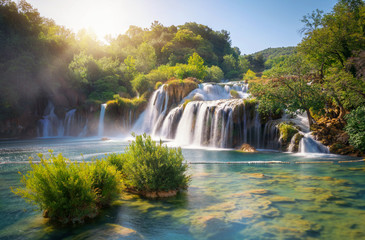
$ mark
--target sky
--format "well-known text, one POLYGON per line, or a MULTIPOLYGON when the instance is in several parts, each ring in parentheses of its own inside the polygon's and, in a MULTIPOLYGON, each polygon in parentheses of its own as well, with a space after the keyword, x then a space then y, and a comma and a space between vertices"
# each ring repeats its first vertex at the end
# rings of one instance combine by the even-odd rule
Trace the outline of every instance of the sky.
POLYGON ((76 32, 83 28, 93 31, 101 41, 108 34, 115 37, 119 34, 124 34, 131 24, 144 28, 149 28, 155 19, 165 26, 180 25, 186 22, 195 22, 206 25, 215 30, 227 30, 230 34, 232 41, 232 46, 238 46, 242 54, 250 54, 271 47, 284 47, 297 45, 303 37, 298 31, 303 27, 302 17, 316 9, 330 12, 337 1, 331 0, 209 0, 101 0, 26 0, 37 9, 43 17, 52 18, 58 25, 62 25, 76 32))

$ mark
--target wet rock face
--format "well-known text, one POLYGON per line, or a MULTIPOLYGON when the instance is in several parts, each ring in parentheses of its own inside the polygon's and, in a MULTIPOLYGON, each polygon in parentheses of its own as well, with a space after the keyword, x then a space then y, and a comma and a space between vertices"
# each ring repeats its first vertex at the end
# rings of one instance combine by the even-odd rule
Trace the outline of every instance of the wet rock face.
POLYGON ((328 146, 331 153, 339 154, 344 155, 361 155, 361 153, 355 150, 353 146, 348 143, 349 137, 347 133, 343 130, 345 126, 345 122, 343 120, 336 118, 330 119, 332 118, 322 118, 317 121, 317 123, 312 126, 313 134, 317 140, 324 144, 328 146))
POLYGON ((192 78, 186 78, 188 79, 180 80, 172 80, 168 81, 166 86, 166 90, 168 93, 168 104, 169 108, 175 107, 192 91, 198 87, 198 84, 196 79, 192 78))

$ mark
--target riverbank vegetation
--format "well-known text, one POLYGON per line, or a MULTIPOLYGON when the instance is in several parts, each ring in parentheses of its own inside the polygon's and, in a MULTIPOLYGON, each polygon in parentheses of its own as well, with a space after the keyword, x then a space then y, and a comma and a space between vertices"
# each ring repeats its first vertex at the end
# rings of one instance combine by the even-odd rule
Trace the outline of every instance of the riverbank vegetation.
POLYGON ((181 79, 192 77, 200 81, 218 82, 224 79, 242 79, 243 74, 251 68, 259 72, 270 54, 242 56, 238 48, 232 46, 229 32, 225 30, 216 31, 204 25, 192 22, 177 26, 165 26, 155 20, 148 29, 132 25, 124 34, 106 38, 107 43, 100 42, 93 33, 83 30, 75 33, 64 27, 58 25, 51 19, 45 18, 25 0, 16 3, 10 0, 0 0, 1 23, 0 30, 0 85, 0 137, 34 136, 36 125, 49 101, 55 105, 57 114, 65 109, 81 108, 85 105, 92 103, 98 104, 113 100, 115 95, 130 99, 143 96, 148 96, 159 82, 166 83, 170 78, 181 79))
POLYGON ((148 197, 167 197, 176 195, 178 191, 186 189, 191 178, 187 173, 188 166, 185 162, 180 149, 170 149, 154 142, 150 136, 142 135, 135 138, 123 154, 112 154, 101 160, 95 159, 90 162, 78 162, 69 160, 60 154, 56 156, 51 151, 49 157, 39 154, 40 163, 33 163, 31 159, 31 170, 22 175, 21 182, 23 186, 12 190, 15 194, 20 196, 43 211, 44 217, 63 224, 69 224, 82 223, 86 220, 97 216, 102 208, 108 206, 119 197, 122 191, 126 191, 139 194, 148 197))
MULTIPOLYGON (((155 20, 148 29, 132 25, 124 34, 106 38, 107 44, 101 42, 91 33, 85 30, 75 33, 57 24, 52 20, 40 16, 39 12, 24 0, 17 3, 7 0, 1 0, 0 5, 1 18, 0 35, 0 68, 0 137, 36 137, 36 126, 50 100, 55 106, 55 114, 75 108, 82 109, 90 105, 94 106, 107 101, 115 106, 127 106, 114 112, 127 112, 131 108, 138 109, 134 117, 138 115, 148 97, 157 87, 178 82, 183 79, 195 78, 194 82, 218 82, 222 80, 244 80, 250 83, 250 93, 260 101, 259 108, 262 120, 278 119, 285 109, 289 114, 305 113, 315 136, 332 149, 342 149, 351 145, 356 148, 345 152, 363 151, 362 142, 346 123, 358 118, 351 112, 361 112, 359 108, 365 104, 365 75, 364 71, 365 43, 364 27, 365 23, 364 0, 339 0, 331 12, 325 14, 318 9, 303 17, 303 40, 295 47, 271 48, 249 55, 242 55, 237 47, 232 46, 229 32, 225 30, 216 31, 204 25, 192 22, 177 26, 165 26, 155 20)), ((360 135, 365 135, 362 129, 360 135)))
POLYGON ((341 0, 334 7, 332 12, 325 14, 321 11, 317 10, 303 17, 304 28, 300 31, 304 34, 302 42, 297 46, 293 54, 281 56, 277 61, 272 61, 272 68, 264 71, 261 79, 251 81, 251 93, 260 100, 259 110, 264 114, 271 114, 280 109, 286 109, 290 114, 306 113, 310 125, 316 137, 331 148, 334 153, 352 153, 363 150, 365 132, 361 126, 365 119, 361 113, 365 102, 365 85, 364 62, 365 36, 364 32, 365 18, 365 5, 363 0, 341 0), (350 143, 355 149, 348 149, 350 143), (354 125, 358 126, 355 131, 354 125), (346 152, 341 150, 347 148, 346 152))
POLYGON ((119 195, 121 184, 121 177, 115 167, 103 161, 96 160, 91 163, 71 161, 60 154, 56 156, 51 151, 48 159, 43 155, 39 155, 40 163, 31 163, 32 170, 22 176, 22 180, 23 188, 11 189, 14 193, 22 197, 27 201, 39 207, 43 212, 43 216, 57 222, 65 224, 74 223, 82 223, 87 219, 97 216, 101 208, 109 204, 119 195))

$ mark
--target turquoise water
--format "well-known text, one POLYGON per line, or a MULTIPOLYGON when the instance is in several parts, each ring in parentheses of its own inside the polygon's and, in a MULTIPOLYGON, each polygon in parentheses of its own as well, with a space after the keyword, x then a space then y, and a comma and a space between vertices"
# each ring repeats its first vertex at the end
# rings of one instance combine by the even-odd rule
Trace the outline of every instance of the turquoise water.
POLYGON ((175 197, 166 199, 151 200, 128 194, 124 194, 111 208, 107 209, 97 218, 82 226, 64 227, 50 225, 35 208, 10 192, 10 187, 19 186, 20 176, 17 171, 25 173, 29 168, 28 158, 40 152, 47 153, 47 149, 53 149, 55 153, 62 152, 67 158, 89 160, 94 157, 100 157, 111 152, 122 152, 129 142, 120 140, 101 141, 96 139, 39 139, 23 141, 0 142, 0 228, 0 239, 158 239, 365 239, 365 165, 361 162, 342 162, 360 159, 326 155, 299 156, 292 154, 272 152, 246 153, 197 149, 183 149, 183 153, 187 161, 191 163, 189 171, 192 175, 192 181, 189 189, 175 197), (286 163, 266 164, 262 162, 282 161, 286 163))

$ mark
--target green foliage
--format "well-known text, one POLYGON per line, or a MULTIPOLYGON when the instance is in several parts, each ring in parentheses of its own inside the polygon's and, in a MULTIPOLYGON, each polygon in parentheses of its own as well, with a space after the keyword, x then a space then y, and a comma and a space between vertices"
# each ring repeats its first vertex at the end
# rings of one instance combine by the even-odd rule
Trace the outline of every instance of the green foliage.
MULTIPOLYGON (((145 98, 143 96, 138 98, 134 98, 132 99, 120 97, 120 95, 116 94, 117 95, 113 95, 114 100, 109 100, 107 103, 108 108, 116 106, 114 107, 116 107, 124 109, 131 109, 135 110, 141 107, 141 106, 143 107, 146 103, 147 102, 145 98)), ((108 109, 107 110, 108 112, 108 109)))
POLYGON ((349 141, 351 145, 352 145, 356 148, 364 152, 365 150, 365 106, 361 106, 351 112, 347 115, 345 117, 347 121, 346 130, 350 137, 349 141))
POLYGON ((365 37, 364 33, 365 15, 365 6, 364 1, 350 0, 348 1, 340 1, 336 4, 331 12, 323 15, 321 11, 315 11, 310 15, 305 16, 302 21, 305 25, 303 29, 305 36, 302 41, 298 46, 298 50, 305 55, 306 59, 313 65, 320 79, 327 94, 333 101, 341 111, 340 117, 344 116, 345 108, 349 109, 355 107, 360 106, 365 100, 365 96, 364 77, 359 74, 362 70, 356 66, 352 60, 356 58, 358 53, 362 51, 365 47, 365 37))
POLYGON ((230 92, 231 97, 235 98, 239 98, 240 97, 237 91, 233 89, 231 89, 230 92))
POLYGON ((280 140, 281 138, 284 143, 289 143, 294 135, 297 133, 298 133, 298 131, 292 124, 284 123, 280 123, 278 127, 279 127, 280 135, 280 140))
POLYGON ((117 199, 120 193, 121 179, 120 173, 119 173, 117 168, 110 164, 106 161, 96 159, 93 163, 89 164, 90 169, 93 183, 92 188, 96 193, 96 204, 102 206, 106 206, 110 204, 113 200, 117 199))
POLYGON ((151 87, 150 83, 145 75, 141 74, 139 74, 133 79, 131 83, 133 87, 133 89, 141 95, 149 90, 151 87))
POLYGON ((142 135, 134 137, 137 138, 128 146, 124 155, 125 161, 123 165, 123 174, 126 187, 134 191, 146 192, 157 191, 165 191, 183 189, 187 187, 190 178, 186 173, 188 166, 184 161, 181 149, 169 149, 163 146, 161 142, 158 144, 152 140, 150 136, 142 135))
POLYGON ((156 90, 161 86, 163 85, 162 82, 156 82, 154 90, 155 89, 156 90))
POLYGON ((233 54, 229 54, 231 55, 226 55, 223 57, 222 70, 223 70, 225 74, 225 78, 231 79, 232 78, 237 78, 239 74, 237 66, 237 60, 234 56, 233 54))
POLYGON ((256 73, 249 69, 248 70, 244 75, 243 80, 254 80, 256 77, 256 73))
POLYGON ((219 82, 223 80, 224 78, 224 74, 222 70, 217 66, 212 66, 206 69, 207 73, 204 80, 207 82, 219 82))
POLYGON ((114 166, 121 174, 123 171, 123 165, 125 160, 124 155, 125 154, 117 154, 113 153, 108 155, 105 160, 108 164, 114 166))
POLYGON ((137 48, 136 61, 136 69, 140 72, 145 73, 145 74, 149 72, 153 69, 155 68, 157 59, 155 52, 155 49, 149 44, 145 42, 144 42, 137 48))
POLYGON ((73 162, 59 154, 55 157, 51 151, 49 159, 40 154, 40 164, 35 164, 31 163, 32 170, 22 176, 22 180, 23 188, 11 189, 14 193, 24 198, 29 202, 37 206, 42 210, 44 210, 47 216, 53 220, 63 223, 82 223, 87 218, 95 217, 98 213, 101 206, 105 205, 118 196, 120 183, 120 177, 115 168, 100 161, 92 163, 80 162, 73 162))
POLYGON ((306 112, 308 117, 309 124, 312 125, 313 119, 311 111, 317 112, 323 109, 325 101, 325 96, 322 92, 321 85, 311 82, 311 68, 301 55, 291 55, 282 67, 275 69, 273 76, 278 76, 278 79, 270 80, 263 84, 258 83, 251 86, 251 93, 260 100, 260 106, 264 105, 259 109, 265 116, 271 112, 281 109, 286 109, 294 115, 297 111, 306 112))

